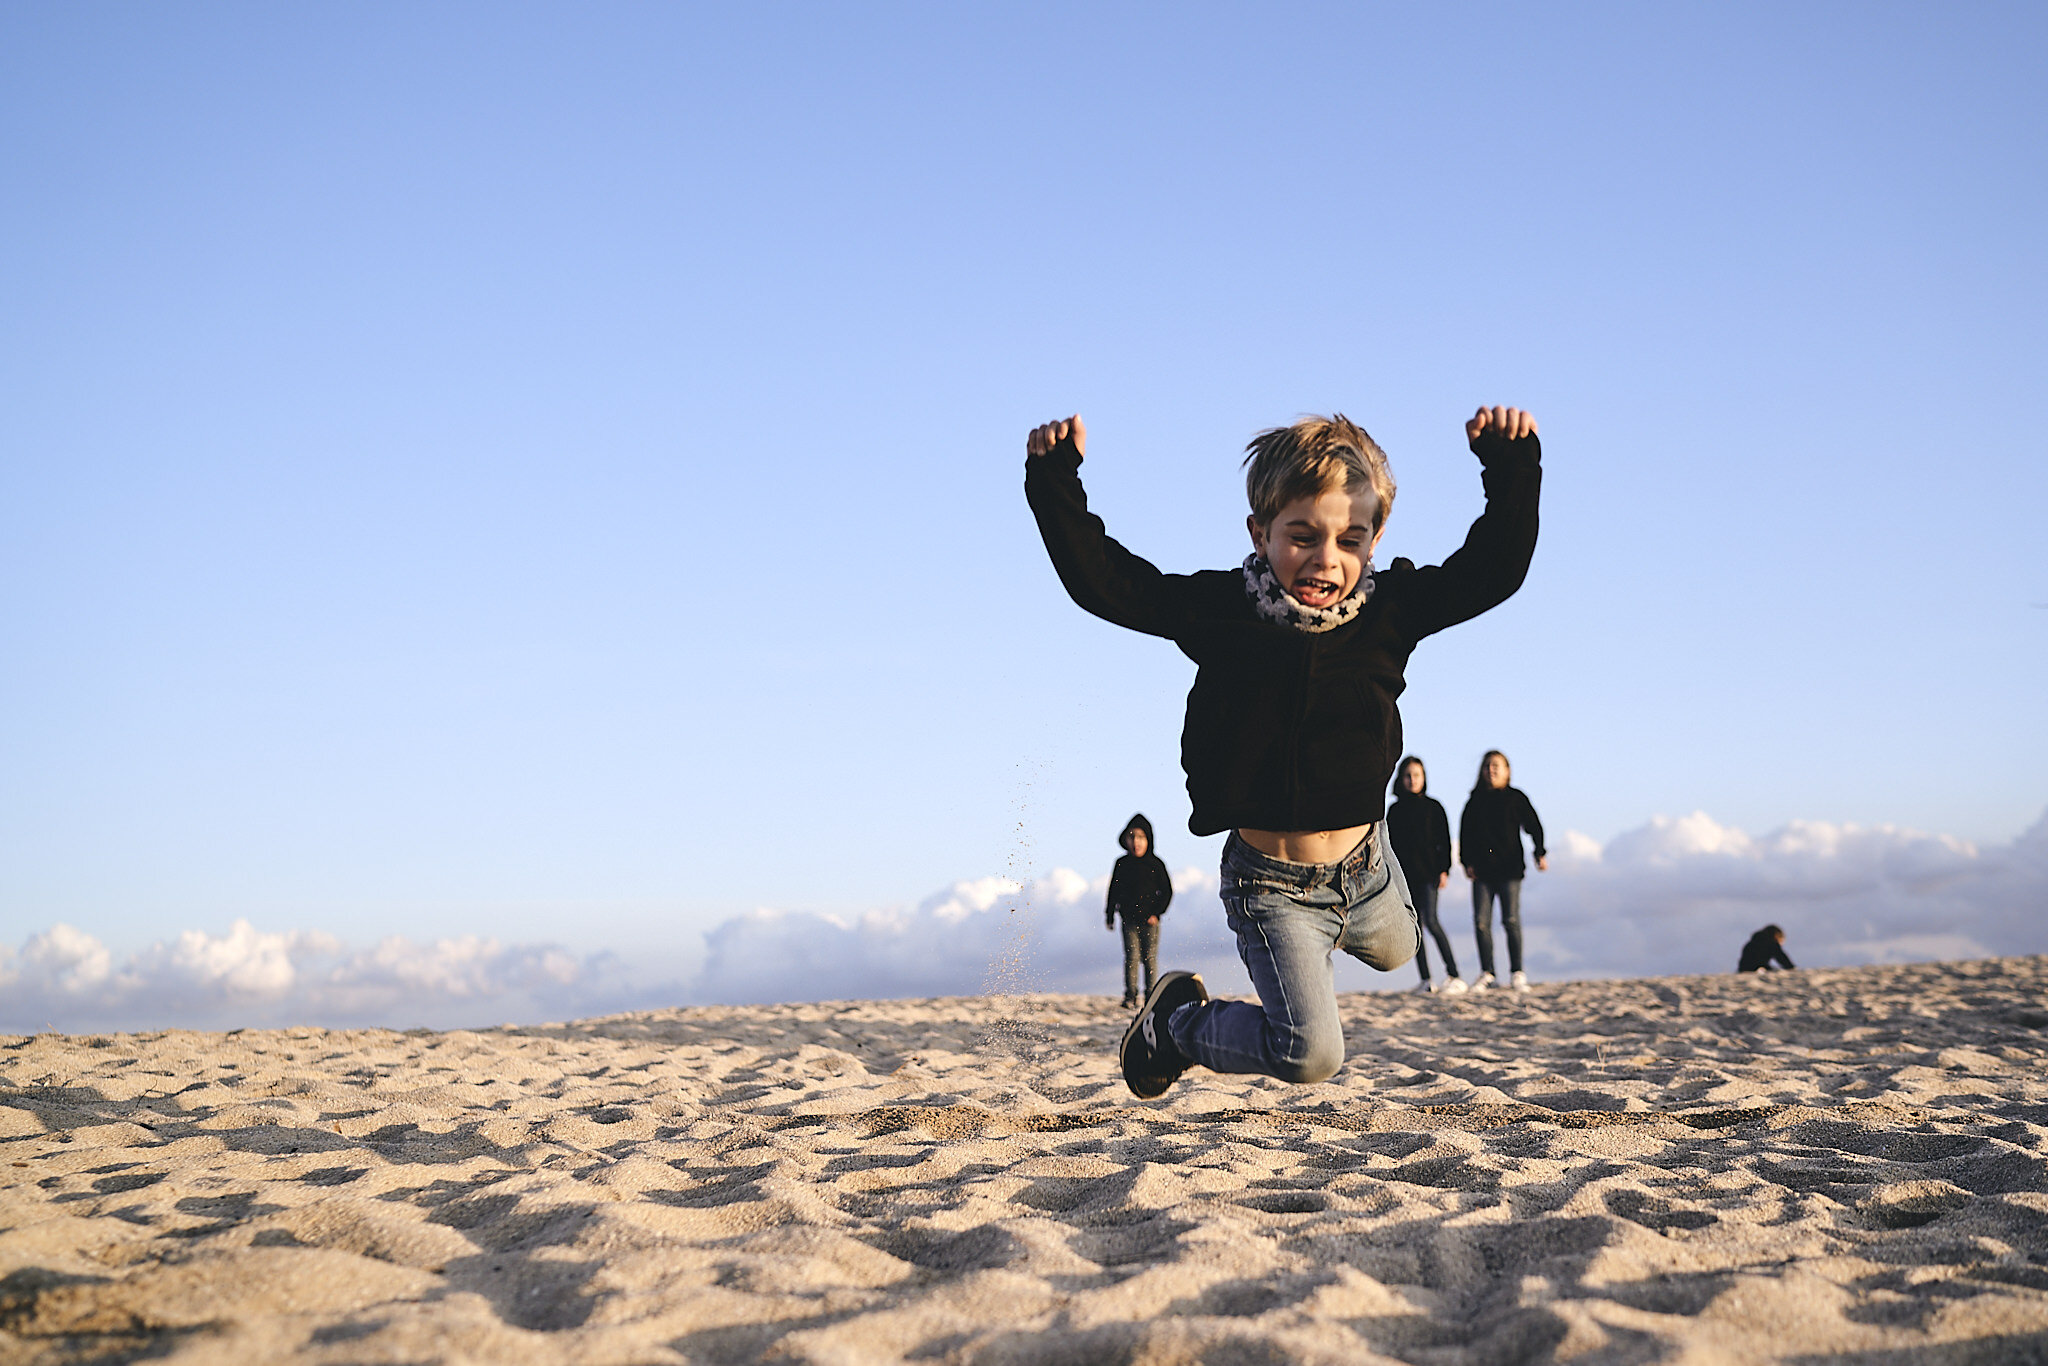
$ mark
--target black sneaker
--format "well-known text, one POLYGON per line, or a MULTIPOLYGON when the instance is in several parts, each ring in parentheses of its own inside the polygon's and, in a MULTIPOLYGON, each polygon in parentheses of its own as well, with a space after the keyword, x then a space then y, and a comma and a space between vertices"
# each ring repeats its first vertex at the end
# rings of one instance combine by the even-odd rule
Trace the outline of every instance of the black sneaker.
POLYGON ((1166 1030, 1167 1019, 1182 1005, 1205 1002, 1210 998, 1198 973, 1174 970, 1161 975, 1125 1033, 1118 1055, 1126 1083, 1137 1098, 1150 1099, 1163 1094, 1194 1061, 1177 1047, 1166 1030))

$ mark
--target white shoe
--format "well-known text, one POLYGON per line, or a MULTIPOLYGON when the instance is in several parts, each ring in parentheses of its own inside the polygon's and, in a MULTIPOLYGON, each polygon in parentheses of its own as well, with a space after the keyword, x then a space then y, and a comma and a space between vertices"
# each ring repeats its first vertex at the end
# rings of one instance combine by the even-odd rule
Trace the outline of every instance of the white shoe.
POLYGON ((1463 994, 1469 990, 1468 986, 1461 978, 1453 976, 1446 981, 1441 989, 1444 994, 1453 996, 1463 994))
POLYGON ((1432 994, 1438 989, 1431 979, 1422 979, 1413 990, 1419 993, 1432 994))
POLYGON ((1495 985, 1495 978, 1491 972, 1483 972, 1471 983, 1470 990, 1474 992, 1484 992, 1495 985))
POLYGON ((1525 993, 1530 990, 1525 971, 1517 970, 1511 974, 1511 986, 1514 991, 1525 993))

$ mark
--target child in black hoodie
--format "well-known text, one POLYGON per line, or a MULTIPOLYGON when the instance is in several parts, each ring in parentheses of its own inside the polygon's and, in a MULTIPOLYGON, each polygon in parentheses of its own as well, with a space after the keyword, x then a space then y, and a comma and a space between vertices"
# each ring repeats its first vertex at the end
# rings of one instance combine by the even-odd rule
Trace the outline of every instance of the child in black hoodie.
POLYGON ((1487 504, 1460 548, 1436 566, 1372 565, 1396 489, 1384 454, 1366 432, 1339 415, 1306 418, 1255 436, 1245 461, 1251 553, 1239 568, 1166 574, 1110 538, 1088 507, 1079 476, 1087 435, 1078 416, 1042 425, 1028 435, 1025 492, 1060 581, 1080 607, 1114 624, 1170 640, 1197 666, 1181 740, 1195 835, 1229 831, 1218 893, 1259 1002, 1210 1000, 1198 974, 1163 972, 1124 1035, 1118 1055, 1126 1083, 1139 1099, 1162 1095, 1189 1066, 1317 1083, 1341 1067, 1345 1045, 1330 959, 1338 949, 1383 972, 1412 959, 1419 935, 1409 894, 1383 830, 1387 787, 1402 743, 1397 700, 1416 643, 1505 601, 1524 581, 1536 544, 1541 467, 1536 422, 1526 410, 1483 407, 1463 427, 1480 467, 1487 504))
POLYGON ((1784 949, 1785 931, 1774 923, 1764 927, 1751 936, 1741 950, 1737 972, 1742 973, 1768 971, 1774 966, 1791 971, 1796 967, 1784 949))
POLYGON ((1139 1003, 1138 984, 1141 964, 1145 991, 1151 993, 1157 973, 1157 952, 1160 920, 1172 900, 1173 889, 1167 867, 1153 850, 1153 826, 1141 812, 1130 819, 1119 836, 1119 844, 1128 851, 1115 862, 1105 907, 1106 927, 1113 929, 1121 915, 1124 958, 1124 1008, 1133 1008, 1139 1003))
MULTIPOLYGON (((1396 770, 1393 805, 1386 814, 1388 836, 1411 893, 1420 928, 1434 938, 1444 959, 1447 976, 1443 991, 1452 996, 1468 990, 1458 972, 1450 941, 1439 920, 1437 910, 1438 892, 1447 884, 1453 851, 1447 814, 1441 804, 1426 795, 1426 770, 1419 757, 1406 756, 1396 770)), ((1426 942, 1419 937, 1416 957, 1422 991, 1434 991, 1426 942)))
POLYGON ((1475 932, 1482 970, 1471 989, 1483 991, 1496 983, 1492 928, 1492 903, 1498 900, 1507 941, 1512 988, 1518 992, 1529 990, 1523 967, 1519 896, 1526 869, 1522 839, 1525 830, 1532 840, 1538 871, 1548 869, 1543 828, 1526 795, 1508 784, 1512 771, 1504 753, 1492 749, 1483 757, 1475 787, 1461 815, 1459 849, 1461 865, 1472 882, 1475 932))

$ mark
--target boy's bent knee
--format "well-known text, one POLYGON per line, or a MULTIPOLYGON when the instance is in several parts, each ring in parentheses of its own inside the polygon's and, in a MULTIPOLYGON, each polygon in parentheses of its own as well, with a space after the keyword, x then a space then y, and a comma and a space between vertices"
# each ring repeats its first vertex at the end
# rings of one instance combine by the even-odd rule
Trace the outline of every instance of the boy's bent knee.
POLYGON ((1416 957, 1417 943, 1407 943, 1397 948, 1390 947, 1380 950, 1369 948, 1353 955, 1368 966, 1380 971, 1389 971, 1411 962, 1416 957))
POLYGON ((1346 947, 1346 952, 1359 961, 1379 971, 1388 971, 1414 960, 1420 941, 1416 920, 1411 919, 1396 931, 1376 934, 1361 944, 1346 947))
POLYGON ((1343 1061, 1343 1046, 1339 1043, 1331 1046, 1313 1046, 1296 1054, 1275 1059, 1273 1075, 1284 1082, 1300 1084, 1315 1083, 1326 1080, 1338 1071, 1343 1061))

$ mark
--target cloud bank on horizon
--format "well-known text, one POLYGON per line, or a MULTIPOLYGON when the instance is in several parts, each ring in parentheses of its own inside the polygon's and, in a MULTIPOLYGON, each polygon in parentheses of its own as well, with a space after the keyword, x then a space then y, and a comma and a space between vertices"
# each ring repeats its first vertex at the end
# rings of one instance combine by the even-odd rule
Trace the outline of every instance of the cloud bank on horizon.
MULTIPOLYGON (((847 917, 764 909, 730 918, 705 935, 697 970, 656 980, 613 953, 579 956, 552 944, 506 944, 474 936, 419 943, 397 936, 360 950, 318 931, 265 932, 242 920, 221 936, 190 930, 118 962, 95 936, 61 923, 0 951, 0 1031, 207 1028, 303 1024, 449 1027, 572 1017, 691 1004, 969 994, 984 991, 1112 992, 1120 989, 1120 946, 1099 919, 1106 881, 1061 868, 1025 885, 999 876, 961 882, 916 904, 847 917)), ((1568 832, 1553 851, 1551 872, 1531 875, 1523 900, 1528 962, 1535 978, 1641 976, 1729 971, 1743 938, 1766 921, 1785 926, 1793 958, 1809 966, 2023 954, 2048 950, 2048 812, 2009 844, 1986 846, 1896 827, 1797 822, 1757 838, 1700 814, 1654 820, 1605 844, 1568 832)), ((1162 937, 1162 964, 1199 968, 1223 994, 1249 990, 1217 900, 1214 871, 1177 870, 1177 894, 1162 937)), ((1475 964, 1463 885, 1456 875, 1440 906, 1465 964, 1475 964)), ((1412 967, 1382 975, 1358 967, 1340 986, 1410 987, 1412 967)))

